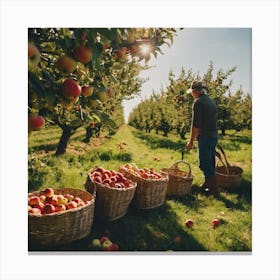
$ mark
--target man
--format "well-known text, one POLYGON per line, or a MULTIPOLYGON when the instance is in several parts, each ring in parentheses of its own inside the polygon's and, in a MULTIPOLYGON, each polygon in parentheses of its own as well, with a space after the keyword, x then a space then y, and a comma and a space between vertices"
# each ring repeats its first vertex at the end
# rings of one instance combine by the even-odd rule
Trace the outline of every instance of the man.
POLYGON ((190 139, 186 145, 186 149, 190 149, 193 148, 193 143, 196 138, 198 142, 199 158, 199 166, 203 173, 205 178, 204 184, 202 185, 202 189, 205 193, 217 196, 219 195, 215 173, 215 149, 217 142, 218 138, 217 119, 217 107, 215 103, 207 94, 206 89, 202 82, 198 81, 194 81, 191 86, 191 88, 187 90, 187 93, 191 93, 194 99, 192 110, 192 118, 190 135, 190 139))

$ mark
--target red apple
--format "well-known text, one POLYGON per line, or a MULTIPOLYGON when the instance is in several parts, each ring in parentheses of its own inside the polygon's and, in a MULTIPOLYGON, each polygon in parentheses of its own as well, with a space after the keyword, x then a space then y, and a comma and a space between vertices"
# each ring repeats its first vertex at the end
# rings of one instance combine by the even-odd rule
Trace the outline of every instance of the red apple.
POLYGON ((118 59, 123 60, 127 57, 126 56, 127 48, 125 47, 120 48, 117 52, 117 55, 118 59))
POLYGON ((29 42, 28 45, 28 69, 33 69, 38 66, 38 65, 40 61, 40 52, 36 46, 33 43, 29 42))
POLYGON ((50 199, 47 199, 48 204, 51 204, 55 206, 59 204, 58 201, 57 196, 55 195, 52 196, 48 198, 50 199))
POLYGON ((102 245, 104 251, 118 251, 119 249, 119 248, 118 244, 114 243, 113 243, 110 241, 105 241, 102 245))
POLYGON ((110 239, 106 236, 104 236, 100 238, 100 241, 102 245, 106 240, 108 240, 110 239))
POLYGON ((30 115, 28 118, 28 127, 30 131, 34 131, 39 130, 44 127, 45 123, 45 119, 42 116, 38 115, 30 115))
POLYGON ((35 215, 41 215, 42 214, 40 209, 38 208, 33 208, 27 212, 30 214, 35 215))
POLYGON ((40 195, 40 197, 39 197, 41 202, 44 203, 45 203, 46 199, 46 196, 44 195, 40 195))
POLYGON ((113 243, 111 249, 112 247, 112 251, 119 251, 119 245, 117 243, 113 243))
POLYGON ((73 200, 74 196, 70 194, 65 194, 64 196, 68 201, 69 202, 73 200))
POLYGON ((46 198, 49 198, 53 196, 54 194, 54 190, 53 189, 49 187, 49 188, 44 189, 42 192, 42 194, 46 196, 46 198))
POLYGON ((188 228, 192 228, 194 224, 194 223, 191 219, 187 219, 185 222, 185 224, 188 228))
POLYGON ((69 74, 72 73, 76 69, 77 65, 76 61, 72 58, 64 54, 60 56, 56 62, 56 66, 62 74, 63 73, 69 74))
POLYGON ((138 47, 136 45, 132 45, 129 49, 130 54, 133 55, 137 54, 138 50, 138 47))
POLYGON ((88 97, 92 95, 94 90, 93 86, 85 85, 83 86, 82 87, 82 95, 86 97, 88 97))
POLYGON ((59 212, 66 211, 66 206, 62 204, 58 204, 60 205, 56 205, 55 208, 55 212, 59 212))
POLYGON ((102 178, 99 176, 95 176, 94 178, 94 182, 98 183, 102 183, 102 178))
POLYGON ((33 207, 34 206, 39 205, 40 201, 41 202, 39 197, 37 196, 31 196, 33 197, 29 197, 28 202, 29 205, 33 207))
POLYGON ((74 57, 75 55, 76 60, 84 64, 85 64, 91 61, 92 59, 92 49, 90 47, 83 45, 79 45, 81 46, 76 47, 73 52, 74 52, 74 57))
POLYGON ((42 214, 50 214, 55 212, 55 206, 51 204, 45 204, 42 210, 42 214))
POLYGON ((220 220, 218 219, 213 219, 212 222, 212 227, 215 228, 219 226, 220 226, 220 220))
POLYGON ((65 98, 72 100, 76 100, 81 94, 82 90, 78 83, 74 80, 72 78, 68 78, 63 81, 61 89, 62 90, 62 94, 66 97, 65 98))
POLYGON ((33 207, 33 208, 37 208, 42 212, 43 209, 45 204, 41 202, 39 204, 33 207))
POLYGON ((105 169, 101 167, 98 167, 94 170, 101 173, 102 175, 105 171, 105 169))
POLYGON ((124 188, 124 185, 121 183, 115 183, 115 188, 124 188))
POLYGON ((71 201, 66 204, 67 210, 77 208, 78 206, 78 204, 76 202, 72 201, 71 201))
POLYGON ((77 203, 78 205, 81 201, 82 202, 84 201, 79 197, 74 197, 74 199, 72 201, 77 203))
POLYGON ((110 86, 107 90, 107 93, 108 97, 113 98, 115 96, 115 92, 113 88, 111 87, 110 86))

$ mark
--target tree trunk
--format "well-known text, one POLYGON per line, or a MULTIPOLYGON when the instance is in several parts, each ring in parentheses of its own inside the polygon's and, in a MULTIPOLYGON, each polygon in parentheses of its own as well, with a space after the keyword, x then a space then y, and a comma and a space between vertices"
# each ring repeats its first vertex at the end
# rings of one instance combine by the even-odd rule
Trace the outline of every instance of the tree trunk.
POLYGON ((225 134, 225 129, 223 128, 222 130, 221 128, 221 132, 224 137, 226 133, 225 134))
POLYGON ((64 126, 60 128, 62 128, 63 132, 59 141, 55 155, 55 156, 59 156, 60 155, 65 154, 69 139, 73 135, 77 128, 70 127, 68 126, 64 126))

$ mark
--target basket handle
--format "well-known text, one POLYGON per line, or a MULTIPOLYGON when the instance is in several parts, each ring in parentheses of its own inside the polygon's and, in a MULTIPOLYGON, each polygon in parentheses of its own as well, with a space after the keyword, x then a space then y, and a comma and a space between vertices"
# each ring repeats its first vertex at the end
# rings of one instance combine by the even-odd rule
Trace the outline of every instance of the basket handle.
POLYGON ((190 177, 191 173, 191 169, 190 164, 183 160, 178 160, 180 161, 176 161, 169 169, 169 170, 171 169, 176 170, 180 170, 178 166, 180 163, 183 163, 188 166, 189 170, 188 174, 184 177, 190 177))
MULTIPOLYGON (((224 157, 226 164, 228 167, 232 167, 231 166, 228 161, 225 153, 223 149, 219 143, 217 143, 217 146, 222 153, 224 157)), ((221 160, 220 157, 219 159, 221 160)))
MULTIPOLYGON (((222 150, 223 155, 226 162, 226 164, 222 158, 221 154, 219 152, 215 151, 215 155, 218 159, 223 165, 226 169, 227 174, 229 174, 229 168, 230 166, 225 156, 225 154, 222 148, 218 143, 217 146, 218 146, 220 150, 222 150)), ((218 161, 216 165, 217 167, 218 165, 218 161)))

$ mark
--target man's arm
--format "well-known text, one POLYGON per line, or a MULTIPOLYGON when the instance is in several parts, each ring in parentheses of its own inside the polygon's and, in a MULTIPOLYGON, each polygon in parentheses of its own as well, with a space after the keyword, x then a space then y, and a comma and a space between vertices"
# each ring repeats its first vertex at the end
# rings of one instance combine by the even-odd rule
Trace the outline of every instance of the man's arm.
POLYGON ((190 138, 187 144, 186 145, 186 149, 190 149, 193 148, 193 144, 194 140, 198 137, 199 133, 199 128, 197 128, 192 125, 191 128, 190 138))

